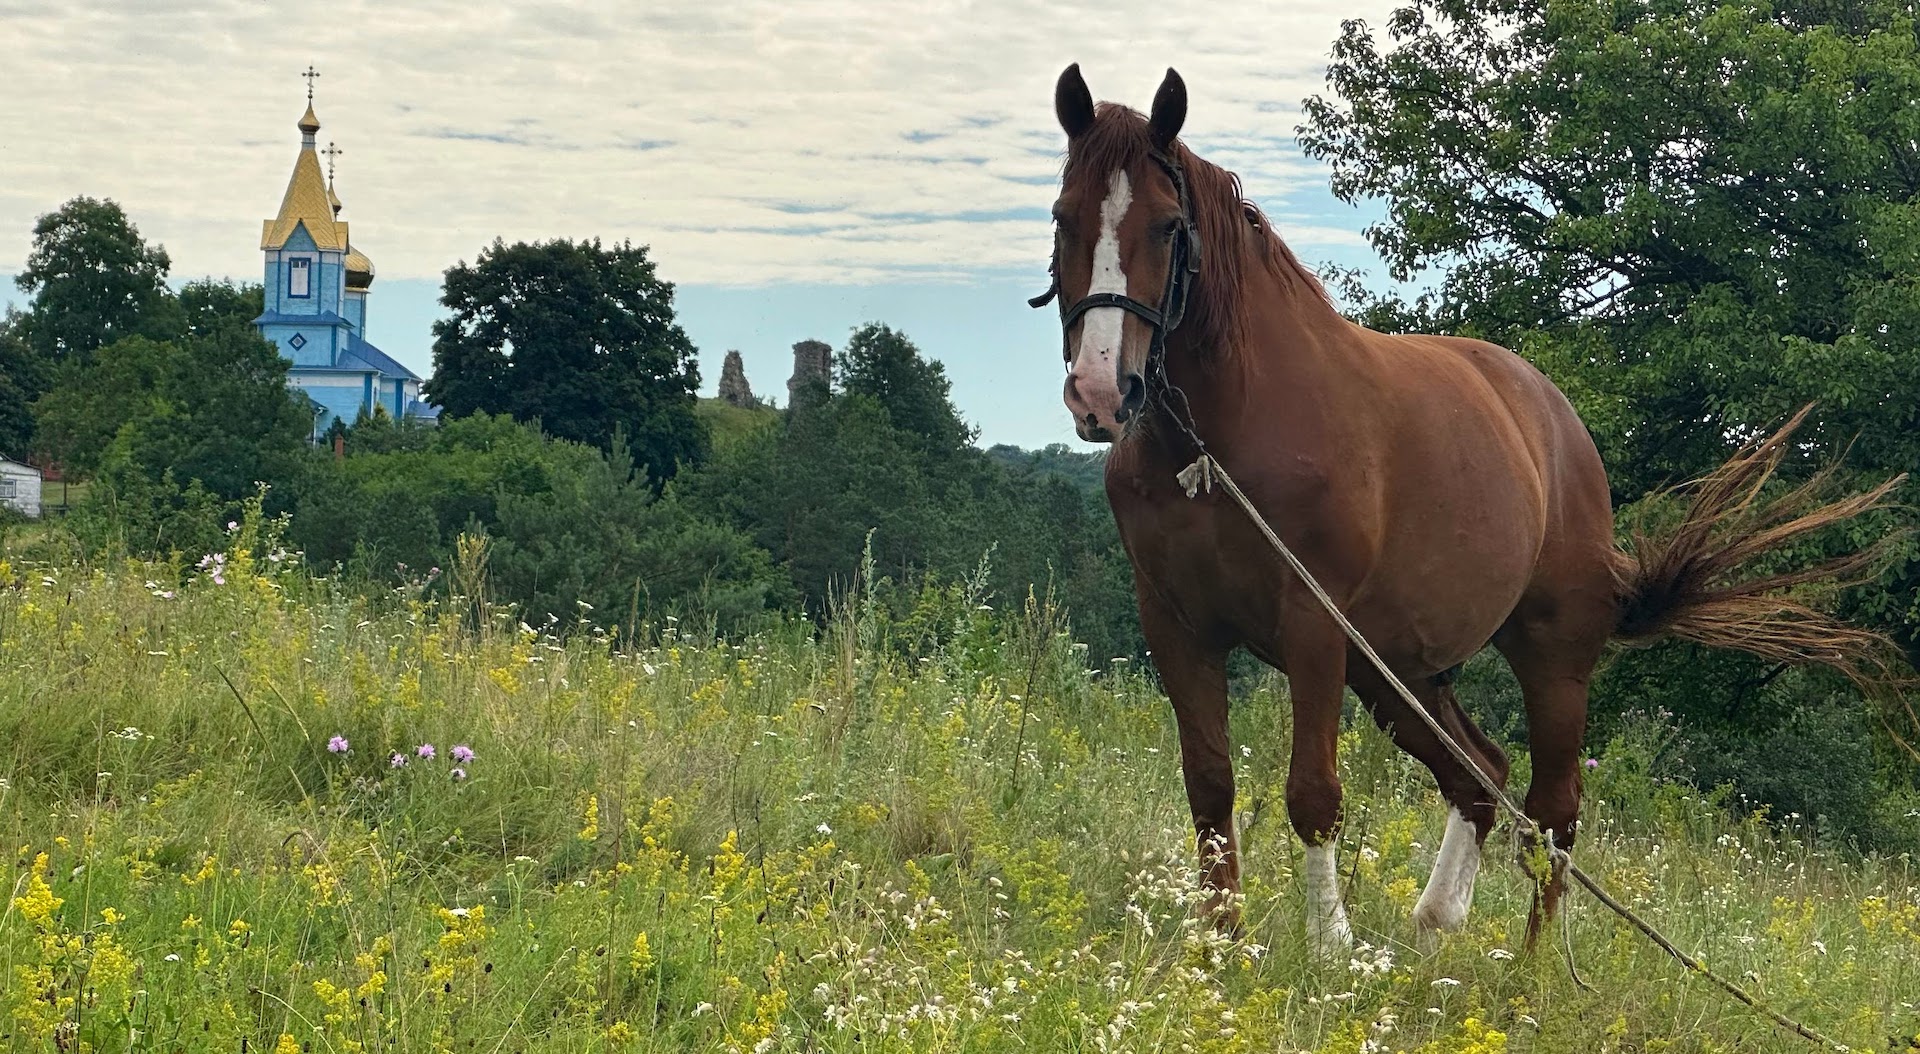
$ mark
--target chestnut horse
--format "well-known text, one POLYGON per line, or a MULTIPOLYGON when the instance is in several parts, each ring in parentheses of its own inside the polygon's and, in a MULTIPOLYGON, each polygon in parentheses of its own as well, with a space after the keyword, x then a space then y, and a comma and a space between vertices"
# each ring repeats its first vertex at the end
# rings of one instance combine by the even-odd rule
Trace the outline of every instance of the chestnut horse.
MULTIPOLYGON (((1189 497, 1175 478, 1205 443, 1394 672, 1501 785, 1509 762, 1447 688, 1452 672, 1489 642, 1506 657, 1523 690, 1533 771, 1524 809, 1562 849, 1575 844, 1589 681, 1610 639, 1676 636, 1792 659, 1814 658, 1859 674, 1880 640, 1777 597, 1777 588, 1860 570, 1871 553, 1766 580, 1728 583, 1729 575, 1757 552, 1875 505, 1896 482, 1831 506, 1799 498, 1798 517, 1755 524, 1755 494, 1785 450, 1787 429, 1744 450, 1704 484, 1682 524, 1625 552, 1616 546, 1607 477, 1591 437, 1562 392, 1518 354, 1474 339, 1376 333, 1344 319, 1227 172, 1199 158, 1177 139, 1187 111, 1184 82, 1170 69, 1148 116, 1093 100, 1076 64, 1059 77, 1054 106, 1069 143, 1055 216, 1054 286, 1034 307, 1059 294, 1068 372, 1064 396, 1082 439, 1112 443, 1105 486, 1134 570, 1141 625, 1177 719, 1183 773, 1207 882, 1222 925, 1237 926, 1240 861, 1233 818, 1234 775, 1228 740, 1227 654, 1240 646, 1287 675, 1295 717, 1286 808, 1306 851, 1308 941, 1318 955, 1338 954, 1351 943, 1334 858, 1343 795, 1335 764, 1344 686, 1350 686, 1398 746, 1429 767, 1451 809, 1432 875, 1413 913, 1421 930, 1461 926, 1496 809, 1476 781, 1360 655, 1239 509, 1217 492, 1189 497)), ((1554 911, 1564 880, 1556 872, 1538 888, 1529 935, 1554 911)))

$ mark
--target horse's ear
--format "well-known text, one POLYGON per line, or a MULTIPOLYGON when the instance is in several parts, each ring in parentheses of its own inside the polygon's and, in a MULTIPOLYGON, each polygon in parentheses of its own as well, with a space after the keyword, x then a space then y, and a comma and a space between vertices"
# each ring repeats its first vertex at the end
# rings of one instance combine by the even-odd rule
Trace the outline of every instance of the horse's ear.
POLYGON ((1056 115, 1061 126, 1070 139, 1080 136, 1090 128, 1094 121, 1094 104, 1090 91, 1081 74, 1079 66, 1075 63, 1067 67, 1060 76, 1056 85, 1055 100, 1056 115))
POLYGON ((1169 68, 1163 81, 1155 96, 1149 121, 1150 132, 1154 145, 1162 151, 1169 149, 1183 126, 1187 111, 1187 94, 1183 79, 1174 69, 1169 68))

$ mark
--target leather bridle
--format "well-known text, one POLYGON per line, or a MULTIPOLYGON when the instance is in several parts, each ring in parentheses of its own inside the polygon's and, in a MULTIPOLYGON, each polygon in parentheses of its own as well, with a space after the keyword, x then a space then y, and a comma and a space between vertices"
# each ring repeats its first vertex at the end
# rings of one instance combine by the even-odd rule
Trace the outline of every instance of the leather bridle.
MULTIPOLYGON (((1149 156, 1171 177, 1178 197, 1180 216, 1171 240, 1167 282, 1158 308, 1122 293, 1103 292, 1091 293, 1069 306, 1063 302, 1061 314, 1063 358, 1071 365, 1072 351, 1069 334, 1075 322, 1092 309, 1107 307, 1119 308, 1141 318, 1151 329, 1146 376, 1149 397, 1164 396, 1167 388, 1164 362, 1167 337, 1184 319, 1194 277, 1201 269, 1201 244, 1195 224, 1186 178, 1176 155, 1157 150, 1149 156)), ((1029 300, 1030 307, 1041 309, 1060 294, 1059 252, 1057 244, 1049 269, 1052 280, 1046 292, 1029 300)))

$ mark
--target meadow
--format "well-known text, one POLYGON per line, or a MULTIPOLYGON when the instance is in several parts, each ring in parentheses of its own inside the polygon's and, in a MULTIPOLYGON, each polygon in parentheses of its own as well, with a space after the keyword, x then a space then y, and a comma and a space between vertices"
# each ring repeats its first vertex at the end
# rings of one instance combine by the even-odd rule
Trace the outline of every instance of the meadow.
MULTIPOLYGON (((5 991, 0 1046, 17 1051, 1202 1051, 1213 1052, 1792 1051, 1810 1048, 1704 985, 1576 890, 1565 932, 1530 954, 1520 947, 1530 889, 1497 831, 1467 929, 1421 948, 1407 917, 1439 843, 1444 813, 1427 777, 1363 719, 1351 722, 1340 755, 1349 804, 1341 858, 1358 944, 1349 961, 1317 965, 1304 950, 1299 848, 1281 808, 1289 732, 1283 680, 1249 685, 1234 714, 1248 882, 1245 937, 1228 940, 1191 917, 1196 894, 1173 722, 1150 678, 1124 664, 1089 663, 1045 598, 991 598, 965 581, 927 592, 909 616, 887 616, 855 591, 823 626, 795 619, 729 642, 671 622, 636 632, 556 634, 486 602, 485 545, 469 540, 441 578, 369 600, 305 571, 257 516, 235 526, 221 554, 101 567, 0 565, 0 974, 5 991), (1570 977, 1564 943, 1588 985, 1570 977)), ((1595 747, 1579 859, 1606 884, 1707 963, 1858 1052, 1920 1048, 1920 897, 1913 862, 1824 845, 1791 819, 1748 814, 1646 775, 1654 726, 1595 747)))

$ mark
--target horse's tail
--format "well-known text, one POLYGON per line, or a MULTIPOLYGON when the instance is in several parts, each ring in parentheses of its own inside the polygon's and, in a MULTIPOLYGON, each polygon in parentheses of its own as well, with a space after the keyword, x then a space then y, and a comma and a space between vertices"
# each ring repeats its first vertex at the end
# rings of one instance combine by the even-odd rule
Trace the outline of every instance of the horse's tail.
POLYGON ((1838 620, 1809 601, 1876 576, 1898 535, 1804 567, 1779 569, 1781 548, 1805 535, 1886 506, 1888 495, 1906 479, 1903 473, 1871 489, 1830 502, 1823 499, 1837 466, 1830 466, 1791 490, 1763 499, 1762 490, 1792 445, 1789 439, 1811 409, 1809 405, 1774 433, 1745 445, 1719 469, 1685 488, 1689 502, 1678 522, 1651 527, 1646 521, 1629 529, 1626 549, 1615 552, 1615 586, 1621 608, 1615 636, 1630 643, 1649 643, 1669 635, 1709 646, 1742 650, 1772 662, 1793 665, 1816 663, 1836 669, 1869 694, 1885 699, 1913 683, 1900 649, 1884 635, 1838 620))

